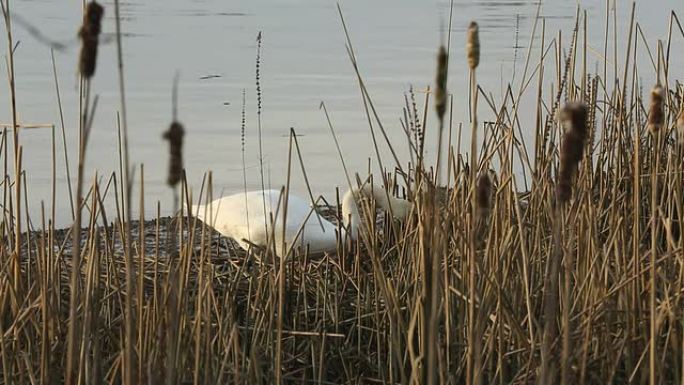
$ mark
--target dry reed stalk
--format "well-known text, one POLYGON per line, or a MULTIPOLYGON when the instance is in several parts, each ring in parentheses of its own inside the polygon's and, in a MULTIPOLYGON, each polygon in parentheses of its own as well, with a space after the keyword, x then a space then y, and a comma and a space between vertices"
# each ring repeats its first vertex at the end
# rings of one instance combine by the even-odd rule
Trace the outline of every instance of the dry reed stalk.
POLYGON ((659 316, 656 313, 657 282, 658 230, 659 213, 660 207, 658 203, 658 186, 659 180, 658 175, 660 171, 661 144, 663 136, 663 127, 665 120, 665 90, 661 85, 661 62, 662 44, 658 39, 656 54, 656 84, 651 90, 647 124, 651 137, 653 159, 651 173, 651 209, 650 224, 651 240, 649 268, 649 385, 657 385, 658 371, 656 356, 657 352, 657 320, 659 316))
POLYGON ((421 330, 422 373, 420 383, 429 384, 436 384, 443 372, 438 366, 438 332, 440 320, 438 310, 441 306, 439 294, 440 290, 440 256, 446 253, 444 238, 445 232, 440 219, 440 206, 446 199, 438 197, 435 184, 427 183, 425 191, 419 191, 419 197, 417 197, 425 213, 418 218, 418 227, 420 239, 419 253, 422 263, 421 270, 423 282, 421 297, 423 316, 421 330))
POLYGON ((137 248, 138 257, 137 282, 137 305, 137 327, 138 331, 137 340, 137 348, 138 354, 137 367, 141 369, 137 373, 136 383, 143 383, 144 375, 147 374, 143 369, 145 365, 144 359, 146 355, 145 342, 144 344, 145 333, 146 315, 144 306, 145 302, 144 294, 145 262, 147 250, 145 239, 145 209, 145 189, 144 164, 140 164, 139 199, 138 239, 137 248))
POLYGON ((662 127, 664 123, 663 88, 658 84, 652 89, 647 126, 650 132, 652 141, 651 190, 651 211, 650 222, 651 244, 649 266, 649 318, 649 385, 657 385, 657 363, 656 359, 657 353, 657 316, 656 312, 657 308, 656 302, 657 282, 658 236, 658 225, 659 217, 658 212, 660 208, 658 201, 658 190, 661 150, 662 140, 663 136, 662 127))
MULTIPOLYGON (((275 357, 276 361, 275 384, 283 384, 282 376, 283 374, 282 365, 283 348, 282 344, 283 340, 284 319, 286 287, 286 264, 285 262, 288 256, 292 257, 291 252, 280 256, 279 260, 278 281, 277 321, 276 328, 277 333, 275 357)), ((289 198, 291 170, 293 143, 296 135, 291 127, 290 132, 286 182, 283 194, 280 195, 283 198, 282 207, 283 212, 282 217, 282 251, 288 250, 286 233, 287 225, 287 218, 289 202, 289 198)), ((274 244, 277 238, 273 237, 274 244)))
MULTIPOLYGON (((14 184, 15 203, 13 215, 14 215, 14 220, 10 222, 10 228, 14 228, 14 249, 11 256, 12 284, 13 288, 11 304, 12 310, 15 314, 18 310, 18 297, 22 291, 21 284, 21 244, 22 240, 21 233, 21 179, 20 142, 17 110, 15 77, 14 44, 11 19, 10 0, 0 1, 5 25, 8 48, 7 57, 8 75, 12 122, 15 179, 14 184)), ((6 163, 8 156, 6 149, 7 141, 5 141, 5 161, 6 163)), ((7 164, 5 163, 5 177, 9 178, 7 171, 7 164)), ((7 137, 6 128, 3 133, 3 140, 7 137)))
MULTIPOLYGON (((421 258, 422 262, 423 290, 422 295, 423 309, 423 315, 421 331, 421 336, 423 356, 421 383, 428 384, 435 384, 439 377, 440 371, 437 365, 438 353, 436 348, 438 339, 437 331, 439 322, 438 312, 439 302, 439 277, 440 255, 444 254, 444 250, 440 250, 435 247, 430 253, 424 252, 421 258)), ((426 233, 435 232, 429 235, 433 242, 426 240, 427 244, 437 243, 442 234, 440 223, 433 221, 441 215, 438 206, 446 199, 440 199, 430 190, 434 190, 441 185, 441 172, 440 165, 441 161, 444 120, 447 102, 447 79, 448 57, 445 47, 441 46, 438 53, 434 98, 439 127, 437 153, 437 160, 435 168, 435 185, 426 181, 428 191, 420 194, 425 194, 425 209, 432 213, 425 225, 427 229, 426 233)))
MULTIPOLYGON (((477 296, 476 267, 477 261, 475 213, 477 204, 473 201, 470 206, 470 233, 469 240, 470 248, 468 264, 468 293, 469 298, 468 307, 468 329, 466 383, 477 385, 481 384, 481 362, 480 351, 481 340, 479 336, 475 304, 477 296)), ((470 175, 469 182, 471 190, 475 188, 476 178, 478 171, 478 163, 477 148, 478 144, 477 133, 477 109, 478 87, 476 77, 476 69, 479 64, 480 56, 479 26, 474 21, 469 24, 466 39, 466 55, 470 71, 470 108, 471 130, 471 150, 469 166, 470 175)))
MULTIPOLYGON (((240 133, 241 155, 242 168, 243 180, 243 191, 245 195, 245 214, 246 218, 250 218, 249 213, 247 193, 248 192, 247 179, 247 172, 245 156, 245 148, 246 112, 246 91, 243 87, 242 92, 242 101, 241 116, 240 133)), ((250 222, 248 219, 247 224, 247 233, 251 234, 250 226, 250 222)))
MULTIPOLYGON (((564 109, 566 130, 561 149, 560 179, 567 178, 568 168, 577 169, 577 165, 583 156, 588 134, 588 107, 584 104, 570 104, 564 109)), ((573 327, 571 323, 571 312, 573 301, 573 272, 575 268, 574 252, 563 253, 562 233, 558 235, 561 242, 560 248, 565 266, 565 279, 563 309, 563 338, 561 359, 562 367, 561 384, 566 385, 573 383, 571 371, 572 370, 574 353, 572 345, 571 334, 573 327)), ((567 200, 561 191, 560 208, 564 207, 567 200)), ((560 182, 568 189, 572 189, 565 179, 560 182)), ((563 212, 555 219, 563 221, 563 212)), ((556 228, 562 229, 562 225, 556 228)))
POLYGON ((82 207, 85 202, 82 195, 84 176, 85 156, 97 98, 92 107, 89 106, 90 100, 90 81, 95 71, 95 65, 97 58, 97 50, 98 40, 101 29, 101 20, 104 13, 104 8, 94 1, 88 4, 84 12, 83 23, 79 32, 82 42, 79 65, 80 74, 84 85, 85 95, 83 101, 84 105, 79 126, 79 144, 75 218, 72 230, 72 244, 71 257, 72 265, 70 287, 69 323, 67 340, 66 375, 65 382, 69 385, 73 384, 81 376, 83 364, 77 356, 79 341, 83 336, 78 331, 80 323, 77 307, 82 299, 79 286, 81 259, 81 235, 82 207))
POLYGON ((676 124, 678 135, 678 139, 680 143, 680 144, 684 144, 684 102, 681 107, 677 118, 676 124))
POLYGON ((135 298, 135 274, 132 253, 130 224, 132 220, 132 207, 131 198, 132 186, 131 171, 129 159, 129 149, 126 98, 123 53, 120 8, 120 0, 114 0, 118 79, 120 102, 120 120, 122 131, 123 144, 122 149, 123 154, 122 173, 123 204, 125 219, 123 224, 124 248, 126 276, 125 280, 126 294, 124 304, 126 311, 124 318, 124 328, 125 332, 123 362, 123 385, 132 385, 136 376, 134 341, 135 341, 134 319, 133 298, 135 298))
MULTIPOLYGON (((484 171, 477 176, 475 181, 474 200, 472 211, 472 243, 475 245, 470 247, 474 253, 475 259, 474 266, 482 271, 485 276, 484 282, 478 284, 477 277, 468 283, 476 289, 476 296, 481 295, 479 308, 474 320, 474 341, 476 345, 474 349, 474 368, 473 379, 474 383, 488 383, 492 382, 491 378, 485 378, 482 354, 483 349, 480 345, 485 345, 484 334, 487 320, 492 304, 485 297, 488 290, 489 280, 501 281, 500 275, 500 262, 493 265, 495 272, 491 273, 492 267, 482 267, 488 265, 487 254, 493 248, 486 242, 488 231, 488 218, 491 213, 493 193, 493 184, 488 171, 484 171), (479 250, 483 250, 482 259, 480 259, 479 250)), ((494 342, 494 336, 496 332, 493 328, 489 338, 489 350, 496 350, 491 346, 494 342)), ((500 309, 500 304, 498 300, 494 300, 496 309, 500 309)), ((496 360, 490 356, 490 364, 494 365, 496 360)), ((502 323, 497 319, 497 324, 502 323)), ((497 317, 501 314, 497 311, 497 317)), ((492 373, 497 370, 492 369, 492 373)))
MULTIPOLYGON (((73 196, 68 151, 67 150, 64 115, 63 110, 61 96, 57 74, 57 69, 54 57, 54 50, 51 50, 51 56, 53 75, 54 82, 57 101, 60 119, 60 123, 62 144, 62 148, 64 155, 64 163, 66 175, 69 200, 71 211, 71 217, 73 221, 75 218, 74 200, 73 196)), ((55 219, 53 218, 53 224, 55 219)))
MULTIPOLYGON (((261 187, 262 191, 265 191, 264 167, 263 160, 262 119, 262 90, 261 86, 262 46, 262 31, 259 31, 256 40, 257 46, 255 70, 255 76, 257 104, 257 122, 259 154, 259 169, 261 181, 261 187)), ((264 213, 267 213, 265 193, 262 197, 264 213)), ((264 229, 267 229, 267 219, 264 217, 264 229)))
POLYGON ((588 111, 585 104, 578 102, 570 102, 562 109, 559 116, 563 129, 563 134, 560 152, 560 162, 556 185, 556 201, 554 227, 554 255, 549 257, 544 286, 542 357, 540 384, 555 383, 557 374, 553 346, 558 334, 557 320, 558 308, 559 277, 561 260, 565 262, 565 282, 563 308, 563 350, 561 355, 562 373, 561 381, 566 385, 570 379, 571 356, 570 335, 570 310, 572 291, 571 281, 574 264, 571 253, 563 253, 563 227, 565 211, 564 209, 572 194, 573 176, 583 155, 587 133, 587 117, 588 111))

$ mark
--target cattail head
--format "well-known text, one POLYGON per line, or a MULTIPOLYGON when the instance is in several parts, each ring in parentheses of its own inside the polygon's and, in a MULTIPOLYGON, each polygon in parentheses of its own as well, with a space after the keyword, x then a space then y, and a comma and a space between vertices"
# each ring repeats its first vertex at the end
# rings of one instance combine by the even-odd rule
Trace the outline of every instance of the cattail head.
POLYGON ((84 15, 83 25, 82 27, 88 30, 88 32, 94 35, 99 35, 101 31, 101 21, 104 14, 104 8, 100 4, 95 1, 91 1, 91 2, 87 4, 86 9, 84 15))
POLYGON ((663 87, 659 83, 651 90, 651 97, 649 109, 648 123, 648 127, 651 133, 657 133, 662 127, 664 123, 665 118, 664 113, 664 91, 663 87))
POLYGON ((487 216, 491 208, 492 192, 493 185, 489 174, 486 172, 479 175, 476 181, 475 191, 476 207, 476 212, 478 217, 482 218, 487 216))
POLYGON ((179 122, 175 121, 170 124, 169 130, 164 133, 163 138, 169 141, 170 148, 169 159, 169 171, 167 179, 167 184, 172 187, 178 184, 182 177, 183 164, 182 155, 182 149, 184 133, 184 128, 179 122))
POLYGON ((565 203, 570 199, 572 190, 572 177, 575 170, 583 155, 585 142, 588 132, 587 124, 588 110, 585 104, 577 102, 567 103, 561 112, 560 119, 564 129, 560 152, 560 164, 557 181, 556 190, 556 195, 558 203, 565 203))
POLYGON ((448 55, 444 46, 441 46, 438 53, 437 62, 437 70, 435 90, 435 106, 438 117, 441 122, 445 114, 447 101, 447 89, 448 55))
POLYGON ((79 60, 79 71, 84 78, 91 78, 95 72, 98 47, 98 41, 101 30, 101 22, 104 12, 104 8, 95 1, 90 1, 86 7, 82 25, 79 31, 79 36, 82 42, 79 60))
POLYGON ((479 65, 480 57, 480 50, 479 31, 477 23, 473 21, 470 24, 468 28, 467 33, 466 50, 467 54, 468 64, 471 70, 473 70, 479 65))
POLYGON ((563 126, 564 135, 571 135, 584 138, 588 132, 587 122, 588 120, 588 108, 583 102, 569 102, 560 112, 560 120, 563 126))

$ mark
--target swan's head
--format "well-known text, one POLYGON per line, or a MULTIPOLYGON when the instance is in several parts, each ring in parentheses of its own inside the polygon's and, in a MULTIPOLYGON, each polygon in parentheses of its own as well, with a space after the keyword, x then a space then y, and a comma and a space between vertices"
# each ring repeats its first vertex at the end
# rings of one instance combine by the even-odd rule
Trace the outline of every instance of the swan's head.
POLYGON ((342 207, 343 221, 345 226, 349 226, 353 238, 358 230, 358 226, 361 222, 357 200, 370 199, 374 199, 378 206, 388 212, 391 212, 394 218, 400 220, 405 220, 410 214, 413 204, 406 200, 397 198, 390 195, 382 188, 368 184, 362 186, 348 191, 343 198, 342 207))

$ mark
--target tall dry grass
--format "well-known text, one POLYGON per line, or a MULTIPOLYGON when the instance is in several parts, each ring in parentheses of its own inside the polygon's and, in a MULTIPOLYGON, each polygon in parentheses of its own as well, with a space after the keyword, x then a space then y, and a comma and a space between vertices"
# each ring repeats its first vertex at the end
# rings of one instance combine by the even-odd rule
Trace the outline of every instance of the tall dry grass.
MULTIPOLYGON (((2 136, 1 155, 4 162, 2 236, 0 240, 0 384, 55 383, 79 384, 350 383, 368 384, 553 383, 684 383, 684 253, 680 218, 684 215, 682 127, 684 91, 668 58, 678 52, 672 35, 684 33, 676 13, 671 13, 669 37, 653 51, 640 32, 634 15, 630 21, 625 61, 608 80, 607 61, 602 73, 589 73, 586 13, 578 13, 576 27, 569 42, 549 37, 545 24, 539 17, 533 26, 540 57, 528 53, 520 89, 509 88, 503 100, 495 101, 478 85, 475 70, 481 59, 475 29, 471 29, 467 56, 471 73, 471 151, 461 153, 460 132, 453 136, 452 101, 446 84, 450 42, 439 51, 434 101, 427 95, 419 108, 412 93, 407 99, 402 123, 411 152, 411 166, 401 165, 362 78, 346 24, 347 50, 355 71, 377 157, 383 171, 376 179, 391 195, 403 191, 414 204, 410 218, 401 224, 383 215, 376 220, 374 202, 363 202, 359 241, 340 240, 335 254, 314 258, 305 253, 276 258, 273 244, 245 253, 188 214, 192 203, 212 201, 211 173, 194 195, 182 170, 181 135, 172 144, 169 184, 178 192, 179 210, 174 218, 157 217, 146 223, 132 221, 132 184, 138 184, 141 213, 145 205, 143 168, 136 183, 128 164, 128 127, 125 115, 123 48, 117 38, 121 91, 120 170, 103 180, 83 181, 88 132, 95 121, 89 81, 84 75, 77 178, 72 229, 54 229, 56 200, 29 222, 21 158, 20 128, 16 118, 2 136), (563 128, 560 112, 570 102, 585 106, 586 139, 572 157, 560 144, 573 139, 563 128), (428 113, 435 108, 440 134, 438 165, 433 171, 423 157, 428 113), (653 65, 659 88, 652 106, 641 90, 654 86, 640 82, 650 71, 649 63, 637 63, 637 52, 657 52, 653 65), (535 126, 521 128, 518 107, 528 93, 538 100, 535 126), (390 146, 393 159, 381 163, 380 146, 390 146), (478 124, 478 114, 495 116, 495 121, 478 124), (522 131, 534 132, 533 144, 524 140, 522 131), (116 212, 105 211, 105 202, 115 202, 116 212), (9 131, 14 137, 14 151, 8 151, 9 131), (569 170, 562 160, 569 155, 574 161, 569 170)), ((292 129, 287 175, 306 165, 292 129)), ((8 44, 12 48, 10 0, 2 0, 8 44)), ((338 203, 321 207, 329 218, 340 223, 338 203)), ((322 103, 329 130, 345 165, 332 120, 322 103)), ((12 51, 8 57, 13 112, 15 106, 12 51)), ((289 193, 289 182, 283 189, 283 202, 289 193)), ((347 186, 357 183, 347 173, 347 186)))

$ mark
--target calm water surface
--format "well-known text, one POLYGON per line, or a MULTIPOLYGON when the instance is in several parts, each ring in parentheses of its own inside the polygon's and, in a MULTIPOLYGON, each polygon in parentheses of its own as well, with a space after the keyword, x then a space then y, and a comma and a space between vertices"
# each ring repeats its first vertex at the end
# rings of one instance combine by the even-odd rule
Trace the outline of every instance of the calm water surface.
MULTIPOLYGON (((161 138, 171 119, 171 83, 176 70, 181 73, 179 117, 186 127, 185 163, 191 185, 197 192, 205 171, 213 171, 214 196, 243 190, 240 139, 242 89, 246 89, 247 105, 246 155, 248 188, 260 187, 257 148, 255 71, 256 35, 263 30, 262 88, 263 92, 263 141, 267 183, 277 188, 285 182, 289 128, 296 128, 313 191, 334 200, 335 187, 345 188, 344 174, 319 103, 326 102, 350 170, 365 175, 373 147, 355 75, 346 52, 343 32, 335 1, 313 0, 150 0, 121 2, 131 162, 144 164, 146 211, 151 216, 159 199, 164 213, 171 212, 171 194, 165 183, 168 148, 161 138)), ((410 160, 399 121, 406 93, 412 85, 418 91, 433 83, 435 49, 446 34, 449 1, 347 0, 341 3, 363 76, 375 104, 403 162, 410 160)), ((467 68, 463 52, 464 33, 470 19, 480 23, 482 50, 478 76, 481 86, 499 102, 505 86, 512 81, 518 89, 537 9, 536 1, 457 0, 454 7, 449 88, 455 94, 454 122, 467 121, 467 68)), ((75 175, 78 102, 76 63, 78 45, 74 34, 80 22, 80 0, 13 0, 12 12, 39 28, 47 38, 69 44, 66 50, 55 52, 64 109, 70 162, 75 175)), ((102 46, 92 90, 100 97, 85 166, 91 179, 95 170, 103 177, 118 169, 116 112, 119 107, 112 1, 106 1, 105 39, 110 41, 102 46)), ((60 123, 53 81, 49 47, 15 22, 17 99, 20 123, 60 123)), ((49 210, 51 178, 50 130, 28 130, 21 133, 30 207, 34 224, 38 224, 41 200, 49 210)), ((636 14, 649 44, 666 37, 670 10, 684 14, 681 0, 637 1, 636 14)), ((547 43, 560 29, 567 48, 577 7, 575 1, 544 0, 540 14, 546 19, 547 43)), ((606 9, 605 0, 587 0, 579 4, 589 13, 590 68, 600 68, 606 9)), ((66 225, 71 221, 63 151, 58 141, 57 215, 59 224, 66 225)), ((620 61, 627 34, 630 2, 616 1, 620 61)), ((671 77, 682 79, 684 41, 680 34, 675 40, 671 77)), ((0 83, 0 122, 10 122, 7 81, 0 83)), ((304 194, 305 187, 299 171, 293 172, 293 190, 304 194)), ((532 104, 520 106, 523 122, 529 121, 532 104)), ((555 72, 549 60, 545 78, 553 79, 555 72)), ((539 58, 539 42, 533 43, 533 57, 539 58)), ((488 115, 487 107, 480 109, 484 121, 488 115)), ((613 63, 613 48, 609 46, 609 63, 613 63)))

